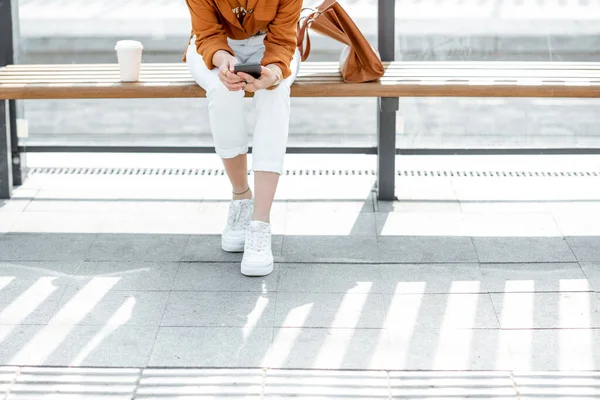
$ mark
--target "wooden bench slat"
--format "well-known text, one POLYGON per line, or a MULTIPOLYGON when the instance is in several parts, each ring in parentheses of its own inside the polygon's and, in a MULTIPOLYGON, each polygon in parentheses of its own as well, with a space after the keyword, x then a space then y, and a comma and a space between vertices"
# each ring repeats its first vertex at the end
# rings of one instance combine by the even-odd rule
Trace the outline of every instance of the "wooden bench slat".
MULTIPOLYGON (((380 80, 381 85, 398 84, 407 82, 418 83, 428 85, 436 84, 442 86, 450 84, 476 84, 480 85, 485 84, 491 86, 509 83, 519 85, 531 84, 546 85, 550 84, 557 85, 579 85, 600 83, 600 77, 595 79, 579 78, 554 78, 550 77, 544 78, 518 77, 496 78, 495 79, 484 77, 457 78, 440 79, 436 77, 420 77, 394 78, 385 77, 380 80)), ((24 87, 35 87, 42 88, 49 85, 58 85, 64 87, 77 85, 79 87, 86 85, 91 87, 106 84, 117 86, 123 86, 131 84, 121 84, 118 78, 107 78, 90 80, 88 79, 50 79, 30 80, 8 79, 0 81, 1 87, 4 88, 10 85, 24 87)), ((173 78, 166 80, 162 78, 146 78, 140 81, 140 84, 168 85, 172 83, 184 83, 192 86, 196 84, 189 78, 183 77, 173 78)), ((340 78, 322 78, 318 77, 309 79, 298 79, 296 83, 327 85, 344 83, 340 78)))
MULTIPOLYGON (((595 70, 600 69, 600 63, 596 62, 520 62, 484 61, 479 62, 457 61, 435 61, 431 62, 411 61, 399 61, 390 63, 384 63, 387 68, 400 69, 404 68, 437 69, 537 69, 595 70)), ((75 69, 92 70, 99 70, 103 69, 118 70, 117 64, 31 64, 29 65, 14 65, 3 67, 7 69, 29 69, 33 70, 38 69, 54 71, 57 70, 71 70, 75 69)), ((186 63, 148 63, 142 64, 142 68, 165 69, 172 69, 176 68, 187 69, 186 63)), ((302 68, 324 68, 329 69, 333 68, 338 69, 338 62, 306 62, 302 64, 302 68)))
MULTIPOLYGON (((429 73, 457 73, 457 71, 467 71, 471 72, 480 71, 505 71, 509 73, 512 71, 526 71, 530 73, 535 73, 547 71, 561 72, 566 73, 570 72, 577 73, 597 73, 600 69, 600 64, 595 68, 588 68, 574 69, 554 67, 538 68, 504 68, 500 66, 475 67, 471 68, 464 66, 461 68, 430 68, 425 65, 421 66, 388 67, 386 69, 386 73, 409 73, 409 71, 426 71, 429 73)), ((17 68, 5 67, 1 68, 2 72, 7 74, 16 73, 40 73, 44 74, 67 73, 119 73, 117 65, 113 68, 73 68, 66 66, 67 67, 53 69, 37 68, 17 68)), ((168 73, 189 73, 188 67, 178 68, 158 68, 142 67, 142 72, 168 73)), ((339 73, 337 66, 333 67, 313 67, 303 64, 299 71, 331 73, 339 73)))
MULTIPOLYGON (((490 86, 486 84, 479 85, 473 84, 466 85, 461 83, 440 85, 435 83, 430 85, 411 82, 378 83, 353 84, 349 85, 344 83, 320 85, 310 84, 300 82, 292 87, 292 96, 297 97, 547 97, 600 98, 600 82, 589 85, 529 85, 501 84, 490 86)), ((205 93, 200 87, 186 83, 163 85, 147 85, 134 83, 127 85, 113 85, 90 87, 90 85, 61 87, 46 86, 42 89, 33 87, 21 86, 14 88, 8 86, 3 88, 2 97, 32 99, 56 99, 67 98, 74 99, 113 98, 183 98, 204 97, 205 93)), ((246 95, 251 98, 251 93, 246 95)))
MULTIPOLYGON (((600 75, 600 63, 538 63, 500 62, 402 62, 386 63, 386 74, 380 81, 362 84, 346 84, 342 82, 336 62, 324 63, 304 63, 299 76, 292 89, 292 95, 298 97, 400 97, 409 96, 514 97, 599 97, 600 75), (568 64, 577 69, 567 69, 568 64)), ((184 63, 164 64, 143 64, 140 83, 120 83, 117 64, 10 66, 0 69, 0 99, 71 98, 110 98, 201 97, 206 94, 193 81, 184 63)))
MULTIPOLYGON (((542 74, 521 74, 515 73, 509 74, 505 73, 491 74, 470 74, 464 73, 447 75, 437 74, 428 74, 416 71, 412 74, 395 74, 393 75, 387 74, 380 79, 385 80, 428 80, 432 79, 439 80, 461 80, 484 79, 493 81, 498 80, 517 80, 528 79, 548 81, 588 80, 593 81, 600 79, 600 74, 592 75, 542 74)), ((33 84, 33 83, 52 82, 58 81, 65 82, 88 82, 92 83, 96 82, 109 81, 119 82, 119 74, 104 74, 100 75, 80 74, 40 75, 20 75, 4 74, 0 73, 0 85, 15 81, 33 84)), ((142 73, 140 81, 161 80, 166 82, 177 80, 193 81, 191 75, 182 73, 180 74, 158 74, 142 73)), ((299 76, 296 80, 317 81, 341 81, 340 74, 305 74, 299 76)))
MULTIPOLYGON (((595 78, 600 77, 600 69, 596 70, 583 71, 545 70, 534 71, 530 70, 501 70, 497 69, 479 70, 443 70, 437 71, 414 69, 409 70, 402 70, 386 71, 385 77, 404 77, 408 76, 423 77, 441 77, 446 78, 472 76, 501 77, 580 77, 595 78)), ((17 70, 13 71, 4 71, 0 72, 0 81, 7 78, 11 79, 18 78, 26 79, 30 77, 34 79, 53 78, 63 78, 75 77, 79 78, 112 77, 119 78, 119 72, 117 71, 63 71, 49 72, 41 71, 28 71, 17 70)), ((162 77, 166 78, 175 77, 187 77, 191 78, 191 74, 187 70, 175 71, 150 71, 144 70, 140 72, 142 77, 162 77)), ((304 70, 299 73, 299 77, 312 76, 338 77, 340 75, 338 71, 314 71, 304 70)))

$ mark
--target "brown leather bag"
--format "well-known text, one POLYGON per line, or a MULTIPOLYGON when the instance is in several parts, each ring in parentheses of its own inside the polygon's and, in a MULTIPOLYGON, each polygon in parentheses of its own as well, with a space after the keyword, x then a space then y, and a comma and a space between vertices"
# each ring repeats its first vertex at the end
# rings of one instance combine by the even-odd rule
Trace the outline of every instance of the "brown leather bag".
POLYGON ((377 80, 384 75, 384 68, 379 56, 347 13, 336 0, 325 0, 318 8, 313 10, 310 14, 300 19, 298 30, 298 46, 303 62, 308 58, 311 48, 308 28, 347 45, 347 49, 343 52, 340 63, 341 74, 345 82, 365 82, 377 80))

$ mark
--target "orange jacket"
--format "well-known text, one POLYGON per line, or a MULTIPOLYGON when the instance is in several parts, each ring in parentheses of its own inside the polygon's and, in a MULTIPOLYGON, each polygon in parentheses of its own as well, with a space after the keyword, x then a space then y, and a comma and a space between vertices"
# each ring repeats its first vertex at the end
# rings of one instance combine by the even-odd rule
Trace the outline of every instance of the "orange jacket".
POLYGON ((242 26, 232 10, 240 5, 237 0, 186 0, 191 15, 192 29, 192 36, 196 36, 196 45, 197 51, 203 58, 209 70, 215 67, 212 63, 213 55, 219 50, 225 50, 234 55, 233 51, 227 42, 227 38, 239 40, 248 38, 262 31, 266 32, 265 45, 265 52, 261 64, 265 66, 270 64, 274 64, 280 67, 285 79, 291 75, 290 64, 297 46, 296 33, 302 5, 302 0, 247 0, 247 13, 242 26))

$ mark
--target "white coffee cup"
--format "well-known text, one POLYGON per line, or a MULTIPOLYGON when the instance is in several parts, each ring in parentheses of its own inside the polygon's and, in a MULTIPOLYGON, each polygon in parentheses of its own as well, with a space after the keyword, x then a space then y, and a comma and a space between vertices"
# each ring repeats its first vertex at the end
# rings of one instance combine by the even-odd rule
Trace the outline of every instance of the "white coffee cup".
POLYGON ((142 52, 143 46, 141 42, 132 40, 121 40, 116 43, 115 50, 117 51, 117 55, 120 71, 120 77, 122 82, 134 82, 139 81, 142 57, 142 52))

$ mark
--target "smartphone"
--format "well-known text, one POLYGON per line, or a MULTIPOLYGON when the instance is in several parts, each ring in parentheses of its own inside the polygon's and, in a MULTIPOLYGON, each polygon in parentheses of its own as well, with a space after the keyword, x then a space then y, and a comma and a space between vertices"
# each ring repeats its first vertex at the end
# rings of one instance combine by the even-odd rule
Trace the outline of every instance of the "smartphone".
POLYGON ((247 74, 248 74, 258 80, 261 76, 261 64, 259 63, 247 63, 245 64, 236 64, 234 67, 234 71, 237 75, 238 72, 243 72, 247 74))

